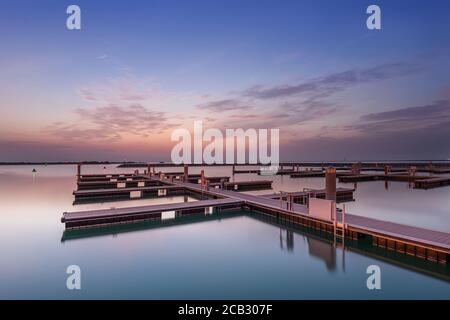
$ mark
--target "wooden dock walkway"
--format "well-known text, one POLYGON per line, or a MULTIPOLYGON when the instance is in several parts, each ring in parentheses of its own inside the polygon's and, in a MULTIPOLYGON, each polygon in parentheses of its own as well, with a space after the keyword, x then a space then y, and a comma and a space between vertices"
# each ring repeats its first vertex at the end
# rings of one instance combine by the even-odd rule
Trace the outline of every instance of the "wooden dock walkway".
POLYGON ((157 196, 158 194, 162 195, 166 195, 172 192, 177 191, 181 191, 185 190, 181 187, 172 185, 163 185, 161 186, 139 187, 117 188, 95 189, 83 190, 79 190, 72 192, 76 200, 98 197, 104 198, 105 197, 109 197, 126 196, 132 198, 139 198, 145 195, 152 195, 157 196))
MULTIPOLYGON (((309 195, 313 195, 317 198, 324 199, 326 195, 325 189, 311 189, 306 191, 288 192, 283 192, 283 200, 286 200, 286 194, 290 194, 293 198, 295 203, 306 204, 309 195)), ((349 201, 355 201, 353 196, 355 189, 351 188, 343 188, 341 187, 336 189, 336 199, 337 203, 349 201)), ((259 195, 263 197, 279 200, 281 196, 280 193, 271 193, 273 194, 259 195)))
POLYGON ((430 178, 418 180, 417 179, 414 183, 414 188, 423 189, 427 189, 441 187, 450 185, 450 177, 432 177, 434 178, 430 178))
MULTIPOLYGON (((383 221, 351 214, 345 214, 346 226, 345 235, 354 238, 370 235, 374 241, 374 245, 381 246, 386 246, 386 248, 428 259, 443 262, 450 262, 450 233, 446 233, 397 223, 383 221)), ((291 211, 280 207, 280 200, 271 199, 262 197, 225 190, 220 190, 214 189, 207 192, 244 201, 246 205, 255 210, 262 210, 263 213, 293 222, 331 232, 334 232, 334 222, 320 219, 309 216, 307 206, 294 203, 291 211)), ((179 183, 192 190, 202 188, 198 186, 184 183, 179 183)), ((338 211, 336 220, 340 221, 341 217, 338 211)))
POLYGON ((450 177, 434 177, 415 175, 411 175, 406 172, 399 172, 401 173, 379 174, 361 174, 338 176, 339 182, 345 183, 349 183, 371 181, 386 181, 409 182, 415 182, 423 180, 430 180, 434 179, 442 181, 449 180, 450 182, 450 177))
POLYGON ((325 177, 325 172, 321 171, 316 171, 300 171, 293 173, 290 174, 290 177, 293 178, 301 178, 320 177, 325 177))
POLYGON ((128 181, 124 180, 120 181, 91 181, 77 182, 77 189, 80 190, 108 189, 120 188, 141 187, 157 186, 164 185, 159 181, 155 180, 143 179, 135 179, 128 181))
POLYGON ((273 181, 269 180, 257 180, 253 181, 247 181, 225 182, 223 187, 227 190, 242 191, 261 190, 266 189, 271 189, 273 181))
MULTIPOLYGON (((178 211, 188 213, 198 212, 199 208, 213 207, 232 208, 242 207, 251 210, 296 224, 336 234, 337 230, 341 230, 342 234, 352 239, 357 239, 370 237, 374 246, 383 247, 387 249, 422 258, 446 263, 450 263, 450 234, 443 232, 391 222, 378 220, 346 213, 344 226, 341 222, 342 216, 338 211, 336 221, 322 219, 310 216, 308 206, 294 202, 289 208, 286 201, 269 197, 253 195, 224 189, 203 186, 199 184, 186 182, 161 180, 160 182, 169 185, 156 187, 94 190, 80 190, 73 193, 79 195, 93 193, 103 195, 112 192, 120 192, 141 191, 147 188, 151 193, 164 188, 168 190, 182 190, 207 196, 214 199, 193 202, 118 209, 95 210, 86 212, 64 213, 62 221, 66 223, 66 227, 79 227, 85 224, 92 225, 126 221, 158 218, 158 213, 165 210, 170 211, 178 211)), ((150 180, 159 180, 153 177, 146 176, 150 180)))
POLYGON ((219 208, 222 210, 226 210, 239 208, 244 204, 240 200, 225 198, 216 199, 177 203, 123 208, 84 211, 72 212, 64 212, 60 222, 65 223, 67 228, 91 226, 93 225, 97 226, 107 224, 134 221, 157 219, 161 218, 162 212, 175 212, 175 214, 189 214, 203 212, 207 209, 212 213, 209 208, 219 208))
POLYGON ((235 174, 258 174, 260 173, 260 169, 236 169, 232 172, 235 174))

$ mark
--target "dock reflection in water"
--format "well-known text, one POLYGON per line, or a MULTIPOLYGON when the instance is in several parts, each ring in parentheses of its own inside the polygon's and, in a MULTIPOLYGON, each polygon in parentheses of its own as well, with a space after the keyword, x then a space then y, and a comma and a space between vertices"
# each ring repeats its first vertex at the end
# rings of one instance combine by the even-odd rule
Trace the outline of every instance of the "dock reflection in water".
POLYGON ((111 236, 116 237, 123 233, 142 231, 199 223, 210 221, 235 218, 245 216, 279 227, 279 250, 294 253, 294 236, 301 236, 306 242, 309 256, 323 262, 328 272, 337 272, 337 253, 341 252, 341 270, 345 273, 345 254, 347 250, 368 256, 404 268, 440 279, 450 283, 450 268, 445 265, 415 258, 373 246, 366 241, 346 239, 344 244, 340 239, 337 243, 331 234, 307 228, 253 212, 237 210, 225 212, 217 212, 213 214, 202 214, 180 215, 172 219, 116 224, 99 227, 64 230, 61 240, 63 242, 85 238, 111 236))

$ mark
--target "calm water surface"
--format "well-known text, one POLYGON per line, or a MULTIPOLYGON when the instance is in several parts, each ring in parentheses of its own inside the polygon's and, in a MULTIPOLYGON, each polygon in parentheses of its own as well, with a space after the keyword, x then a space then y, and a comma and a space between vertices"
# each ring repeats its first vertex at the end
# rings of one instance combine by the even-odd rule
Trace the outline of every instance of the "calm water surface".
MULTIPOLYGON (((59 298, 64 299, 87 298, 190 299, 202 298, 213 299, 229 298, 280 299, 348 298, 357 299, 387 298, 391 299, 424 298, 450 299, 450 268, 432 263, 404 261, 350 247, 334 247, 332 242, 307 231, 278 225, 265 219, 240 212, 203 219, 195 219, 169 225, 139 224, 127 230, 127 226, 106 231, 64 238, 64 225, 59 221, 63 212, 67 211, 140 205, 183 201, 183 197, 136 200, 95 204, 72 205, 75 185, 75 166, 36 166, 37 174, 33 176, 31 166, 0 166, 0 298, 59 298), (373 264, 380 265, 382 272, 382 290, 371 291, 366 288, 366 267, 373 264), (82 290, 66 290, 66 267, 72 264, 79 265, 82 271, 82 290)), ((356 185, 355 202, 346 204, 350 213, 450 232, 450 187, 428 190, 413 190, 404 182, 367 182, 356 185)), ((292 179, 286 176, 269 177, 274 180, 274 190, 250 192, 256 194, 265 194, 277 191, 298 191, 304 188, 323 188, 324 178, 292 179)), ((83 166, 83 172, 132 172, 134 169, 118 169, 113 166, 83 166)), ((230 175, 231 167, 206 168, 206 175, 230 175)), ((268 179, 254 175, 235 175, 236 180, 268 179)), ((199 173, 201 168, 192 168, 191 173, 199 173)), ((344 187, 354 187, 354 184, 339 184, 344 187)))

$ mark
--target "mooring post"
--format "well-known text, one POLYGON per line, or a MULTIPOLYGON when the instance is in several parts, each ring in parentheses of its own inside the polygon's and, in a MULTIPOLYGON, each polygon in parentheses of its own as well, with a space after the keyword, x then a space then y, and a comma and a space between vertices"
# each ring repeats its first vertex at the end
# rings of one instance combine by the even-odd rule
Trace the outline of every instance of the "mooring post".
POLYGON ((184 182, 188 182, 188 165, 186 164, 184 164, 184 176, 183 178, 184 182))
POLYGON ((355 174, 360 174, 361 170, 361 164, 359 163, 356 163, 352 164, 352 173, 355 174))
POLYGON ((342 218, 342 223, 344 231, 344 237, 345 235, 345 231, 346 227, 345 222, 346 209, 346 205, 344 204, 343 203, 342 218))
POLYGON ((204 186, 205 184, 205 179, 204 170, 201 170, 201 180, 200 178, 201 182, 201 185, 204 186))
POLYGON ((79 162, 77 165, 77 180, 80 181, 81 177, 81 165, 79 162))
POLYGON ((284 207, 283 206, 283 194, 281 190, 280 192, 280 208, 284 207))
POLYGON ((338 241, 336 241, 337 225, 336 217, 333 217, 333 209, 331 209, 331 214, 333 222, 333 246, 336 247, 336 242, 338 241))
POLYGON ((326 175, 325 173, 326 179, 326 199, 329 200, 336 200, 336 169, 333 167, 328 167, 326 170, 326 175))

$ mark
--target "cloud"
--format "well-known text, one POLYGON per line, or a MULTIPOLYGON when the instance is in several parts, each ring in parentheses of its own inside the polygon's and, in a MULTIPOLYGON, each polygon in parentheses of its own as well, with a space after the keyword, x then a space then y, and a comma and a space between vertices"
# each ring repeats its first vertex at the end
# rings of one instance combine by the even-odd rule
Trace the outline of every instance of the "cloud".
POLYGON ((249 105, 242 104, 242 102, 238 100, 234 99, 228 99, 224 100, 212 101, 202 105, 200 105, 196 108, 203 110, 208 110, 214 112, 222 112, 238 110, 248 110, 254 108, 253 106, 249 105))
MULTIPOLYGON (((234 91, 229 99, 213 100, 196 107, 212 113, 222 113, 219 122, 226 128, 230 123, 234 126, 245 127, 273 128, 278 127, 291 132, 300 126, 304 126, 314 122, 321 121, 340 112, 344 107, 336 100, 332 100, 331 96, 357 85, 376 82, 407 75, 419 69, 419 64, 396 62, 383 64, 371 67, 347 70, 333 73, 297 84, 288 84, 276 86, 267 86, 257 85, 242 91, 234 91), (229 115, 228 111, 235 111, 229 115)), ((322 131, 317 128, 315 130, 317 135, 323 135, 322 131)))
POLYGON ((342 72, 334 73, 298 84, 291 84, 271 87, 257 86, 252 87, 241 93, 246 97, 251 97, 259 99, 266 99, 283 98, 301 95, 309 95, 317 99, 327 97, 333 94, 347 89, 352 86, 367 83, 389 79, 410 74, 418 69, 418 65, 398 62, 396 63, 384 64, 369 68, 348 70, 342 72))
POLYGON ((44 128, 44 132, 61 138, 65 140, 102 140, 113 141, 120 140, 126 134, 145 137, 153 133, 162 132, 167 129, 177 125, 170 122, 166 113, 164 112, 150 110, 139 104, 133 104, 125 107, 114 105, 92 108, 79 108, 74 111, 80 119, 74 123, 58 122, 44 128))
POLYGON ((297 137, 285 142, 283 147, 285 159, 302 157, 306 160, 321 160, 326 159, 345 160, 360 160, 419 159, 449 159, 450 141, 450 100, 439 100, 424 106, 411 106, 389 111, 362 115, 350 124, 327 126, 321 128, 322 134, 307 138, 297 137))
POLYGON ((377 113, 372 113, 361 116, 359 120, 353 124, 348 126, 346 130, 355 130, 363 132, 385 131, 386 132, 410 130, 425 128, 441 129, 440 126, 450 121, 450 100, 438 100, 428 105, 407 107, 395 110, 377 113))
POLYGON ((88 102, 96 101, 104 103, 133 102, 141 102, 155 97, 160 95, 160 90, 152 78, 139 78, 128 72, 118 77, 110 79, 101 84, 97 83, 93 83, 86 85, 80 89, 78 91, 81 97, 88 102))

